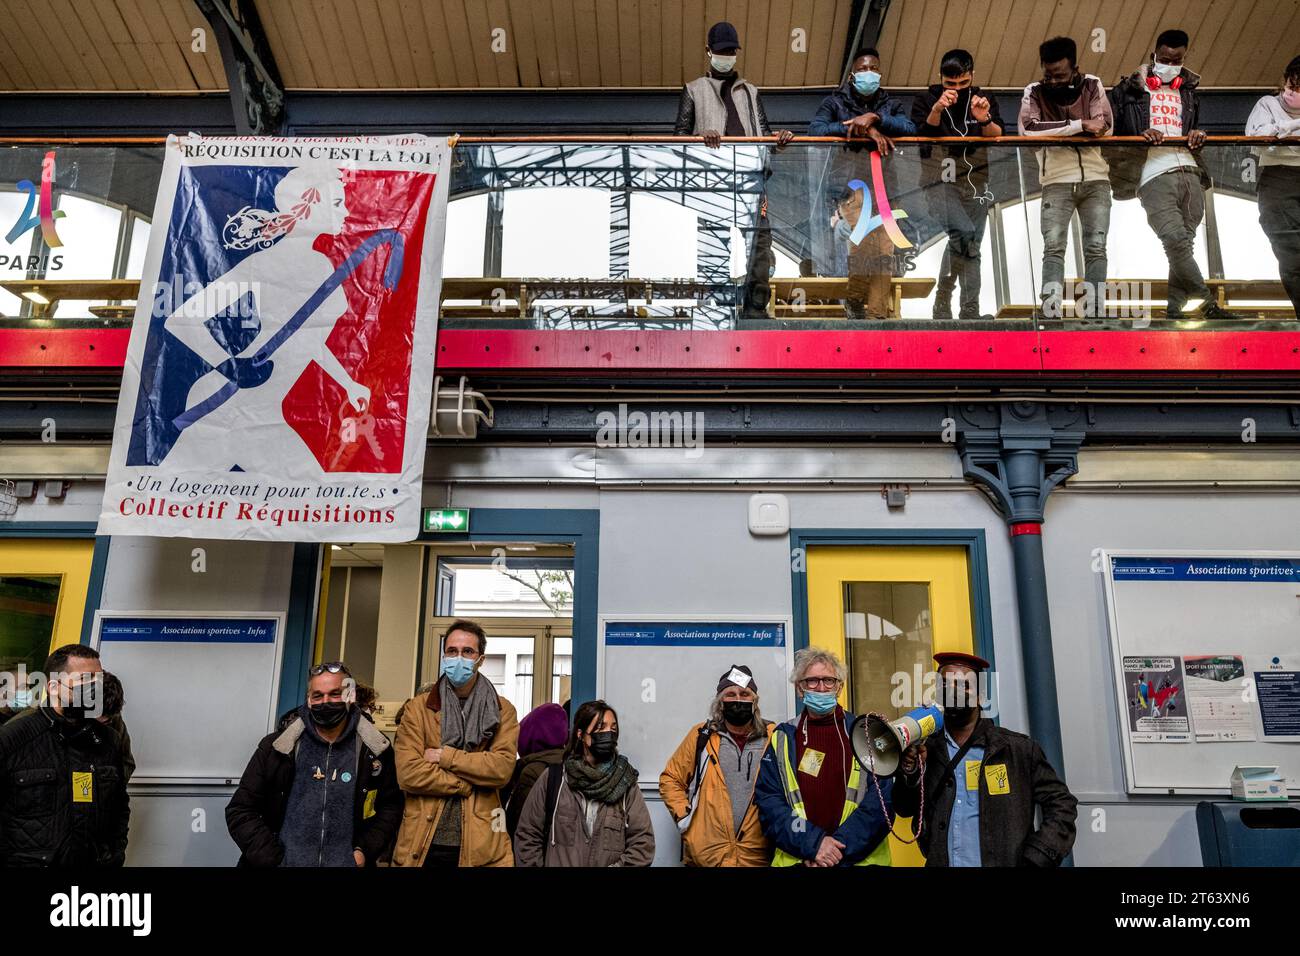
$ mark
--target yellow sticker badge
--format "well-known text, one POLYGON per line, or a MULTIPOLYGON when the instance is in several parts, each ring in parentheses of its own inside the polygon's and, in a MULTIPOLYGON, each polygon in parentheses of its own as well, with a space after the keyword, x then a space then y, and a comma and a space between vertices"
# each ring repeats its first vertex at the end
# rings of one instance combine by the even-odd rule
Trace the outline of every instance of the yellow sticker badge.
POLYGON ((935 719, 933 715, 927 714, 921 718, 918 723, 922 737, 927 737, 933 735, 935 731, 935 719))
POLYGON ((72 776, 72 794, 74 803, 88 803, 93 802, 93 772, 77 772, 73 771, 72 776))
POLYGON ((988 792, 992 795, 1008 794, 1011 792, 1006 764, 997 764, 995 765, 988 765, 984 768, 988 792))
POLYGON ((966 790, 969 792, 978 792, 980 771, 982 760, 967 760, 964 765, 965 769, 966 790))
POLYGON ((376 815, 375 806, 378 790, 369 790, 366 795, 363 806, 363 820, 368 819, 376 815))
POLYGON ((817 750, 809 747, 805 749, 804 754, 800 761, 798 769, 801 772, 809 775, 815 777, 819 775, 825 756, 823 752, 817 750))

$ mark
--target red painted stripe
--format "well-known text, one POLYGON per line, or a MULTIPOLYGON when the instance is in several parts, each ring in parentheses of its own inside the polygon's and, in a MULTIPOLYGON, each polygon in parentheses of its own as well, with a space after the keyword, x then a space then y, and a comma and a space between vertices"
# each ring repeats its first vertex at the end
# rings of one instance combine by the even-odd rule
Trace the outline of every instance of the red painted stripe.
POLYGON ((437 360, 440 371, 560 370, 599 372, 653 371, 668 374, 694 374, 702 371, 739 373, 801 371, 827 373, 860 371, 866 369, 899 370, 1040 372, 1036 333, 1029 331, 983 332, 870 331, 622 331, 444 330, 439 332, 437 360))
POLYGON ((899 371, 1038 373, 1104 372, 1143 373, 1300 371, 1300 332, 1071 331, 1067 332, 990 331, 751 331, 747 332, 625 331, 444 330, 439 333, 438 366, 444 372, 549 371, 599 372, 652 371, 667 375, 717 371, 741 374, 800 371, 816 374, 866 370, 899 371))
MULTIPOLYGON (((722 332, 664 331, 441 330, 438 337, 437 365, 441 373, 573 373, 593 375, 639 372, 670 377, 706 373, 745 375, 800 373, 828 375, 867 371, 891 372, 1000 373, 1009 377, 1108 372, 1138 374, 1211 373, 1300 373, 1300 332, 1145 331, 1105 332, 814 330, 722 332)), ((0 329, 0 368, 61 369, 120 369, 125 359, 129 328, 104 329, 0 329)))
POLYGON ((85 368, 120 369, 124 364, 130 332, 127 328, 106 329, 0 329, 0 367, 9 367, 51 370, 85 368))
POLYGON ((1300 332, 1157 331, 1095 332, 1076 331, 1060 332, 1045 331, 1041 333, 1043 371, 1136 371, 1140 370, 1290 372, 1300 371, 1300 332))
POLYGON ((1010 536, 1027 535, 1041 535, 1041 522, 1018 522, 1010 525, 1010 536))

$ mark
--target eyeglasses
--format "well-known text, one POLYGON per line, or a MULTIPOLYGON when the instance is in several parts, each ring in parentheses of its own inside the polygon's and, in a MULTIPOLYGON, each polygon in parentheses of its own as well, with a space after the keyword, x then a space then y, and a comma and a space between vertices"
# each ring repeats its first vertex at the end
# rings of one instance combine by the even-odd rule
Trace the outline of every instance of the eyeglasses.
POLYGON ((309 678, 313 678, 327 672, 333 674, 342 673, 350 677, 352 676, 344 663, 340 661, 315 664, 309 671, 309 678))
POLYGON ((479 654, 478 649, 468 648, 461 649, 451 648, 445 648, 442 656, 451 658, 460 657, 471 660, 478 658, 479 654))
POLYGON ((821 688, 828 689, 834 689, 839 686, 841 682, 839 678, 833 677, 815 677, 802 679, 798 685, 805 690, 815 690, 821 688))

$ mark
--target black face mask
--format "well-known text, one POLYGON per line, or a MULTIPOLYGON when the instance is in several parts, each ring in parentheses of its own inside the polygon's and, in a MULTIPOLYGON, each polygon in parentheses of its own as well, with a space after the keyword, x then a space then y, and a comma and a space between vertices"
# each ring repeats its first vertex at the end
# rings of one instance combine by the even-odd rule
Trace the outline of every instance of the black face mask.
POLYGON ((946 726, 965 726, 978 709, 978 691, 963 685, 945 684, 941 687, 940 698, 946 726))
POLYGON ((1076 77, 1071 79, 1070 84, 1044 86, 1044 94, 1049 101, 1058 105, 1067 105, 1076 101, 1082 92, 1076 77))
POLYGON ((92 681, 88 681, 84 684, 68 688, 72 702, 61 705, 61 714, 64 719, 74 724, 83 722, 87 717, 87 711, 97 710, 99 686, 92 681))
POLYGON ((320 728, 329 729, 338 725, 348 716, 350 705, 346 702, 326 702, 324 703, 310 705, 309 710, 314 723, 320 728))
POLYGON ((964 726, 968 723, 977 709, 973 707, 945 707, 943 710, 945 726, 955 726, 959 727, 964 726))
POLYGON ((599 762, 604 762, 613 758, 617 751, 617 734, 612 731, 598 731, 591 734, 592 742, 588 748, 591 755, 599 762))
POLYGON ((725 721, 732 726, 744 726, 752 723, 754 706, 752 702, 735 700, 736 701, 725 701, 722 706, 722 714, 725 721))

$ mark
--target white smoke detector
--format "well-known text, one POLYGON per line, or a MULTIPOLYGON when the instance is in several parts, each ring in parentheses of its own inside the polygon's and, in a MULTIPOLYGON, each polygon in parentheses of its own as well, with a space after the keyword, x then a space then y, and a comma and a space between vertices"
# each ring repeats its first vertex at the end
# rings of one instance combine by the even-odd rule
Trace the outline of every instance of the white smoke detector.
POLYGON ((789 530, 789 504, 786 495, 773 493, 762 493, 752 495, 749 500, 748 517, 748 526, 751 533, 755 535, 770 536, 787 534, 789 530))

